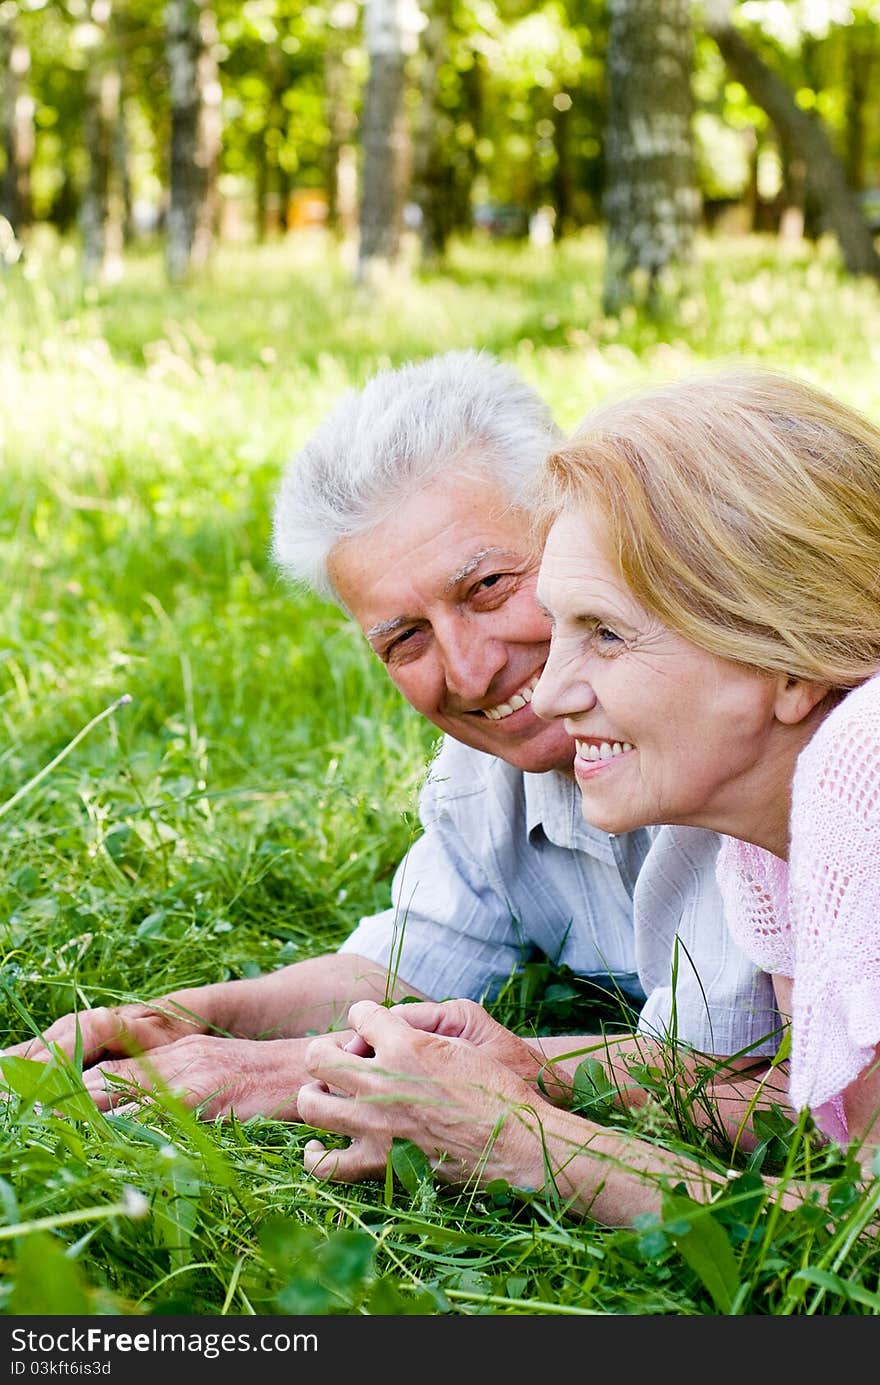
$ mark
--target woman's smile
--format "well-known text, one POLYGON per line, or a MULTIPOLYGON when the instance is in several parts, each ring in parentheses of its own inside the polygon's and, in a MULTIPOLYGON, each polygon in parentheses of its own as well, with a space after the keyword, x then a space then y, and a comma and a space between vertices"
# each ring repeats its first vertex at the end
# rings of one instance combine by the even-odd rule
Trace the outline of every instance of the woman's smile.
POLYGON ((627 741, 593 738, 575 740, 576 752, 574 762, 574 777, 579 781, 593 778, 609 769, 621 767, 621 762, 635 751, 633 744, 627 741))

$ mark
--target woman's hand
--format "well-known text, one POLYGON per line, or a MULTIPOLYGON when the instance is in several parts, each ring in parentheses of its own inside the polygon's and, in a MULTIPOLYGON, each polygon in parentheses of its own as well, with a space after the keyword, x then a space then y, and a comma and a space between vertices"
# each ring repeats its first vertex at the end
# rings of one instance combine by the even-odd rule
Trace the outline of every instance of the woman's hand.
POLYGON ((405 1004, 389 1010, 368 1000, 352 1005, 347 1022, 354 1033, 328 1034, 311 1040, 305 1058, 306 1069, 316 1080, 301 1087, 297 1104, 301 1121, 352 1139, 347 1149, 329 1151, 318 1139, 308 1142, 304 1153, 306 1171, 345 1183, 382 1175, 394 1137, 410 1140, 423 1150, 443 1183, 460 1184, 475 1174, 482 1184, 499 1177, 516 1186, 540 1187, 545 1181, 537 1130, 543 1115, 554 1110, 530 1085, 541 1065, 526 1044, 494 1021, 482 1008, 469 1001, 405 1004))
MULTIPOLYGON (((320 1177, 345 1183, 383 1176, 394 1137, 410 1140, 424 1152, 442 1183, 458 1185, 503 1179, 513 1187, 534 1190, 552 1188, 569 1215, 589 1216, 608 1225, 633 1225, 637 1217, 662 1210, 662 1183, 682 1182, 693 1199, 704 1202, 717 1193, 718 1178, 692 1161, 627 1134, 612 1130, 551 1104, 496 1054, 525 1066, 524 1044, 471 1002, 404 1004, 390 1010, 365 1000, 349 1007, 350 1034, 330 1034, 312 1039, 304 1057, 306 1069, 316 1080, 301 1087, 297 1106, 302 1122, 350 1138, 347 1148, 330 1150, 317 1138, 306 1143, 303 1167, 320 1177)), ((528 1050, 534 1069, 540 1066, 538 1057, 528 1050)))

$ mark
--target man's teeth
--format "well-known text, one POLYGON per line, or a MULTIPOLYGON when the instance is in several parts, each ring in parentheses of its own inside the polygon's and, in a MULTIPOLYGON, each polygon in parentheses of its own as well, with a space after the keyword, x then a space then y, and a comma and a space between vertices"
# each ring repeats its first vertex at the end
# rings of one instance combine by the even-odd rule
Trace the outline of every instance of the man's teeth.
POLYGON ((633 744, 626 741, 622 742, 616 741, 611 743, 604 741, 598 745, 576 740, 576 751, 579 758, 591 761, 608 760, 635 749, 633 744))
POLYGON ((532 679, 515 693, 508 701, 493 708, 484 710, 484 715, 491 720, 502 720, 531 701, 533 691, 538 681, 540 675, 535 675, 532 679))

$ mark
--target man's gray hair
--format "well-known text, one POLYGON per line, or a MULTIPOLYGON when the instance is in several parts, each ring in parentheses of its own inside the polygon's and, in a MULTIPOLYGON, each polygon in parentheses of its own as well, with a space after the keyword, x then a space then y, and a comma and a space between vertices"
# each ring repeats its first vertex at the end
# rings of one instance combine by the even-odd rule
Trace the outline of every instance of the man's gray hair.
POLYGON ((410 496, 445 473, 489 477, 497 483, 500 497, 520 505, 546 456, 562 437, 544 400, 515 370, 483 351, 455 351, 377 374, 360 390, 348 390, 288 465, 279 487, 273 515, 272 557, 289 580, 337 601, 328 572, 328 556, 339 540, 368 531, 389 517, 410 496))

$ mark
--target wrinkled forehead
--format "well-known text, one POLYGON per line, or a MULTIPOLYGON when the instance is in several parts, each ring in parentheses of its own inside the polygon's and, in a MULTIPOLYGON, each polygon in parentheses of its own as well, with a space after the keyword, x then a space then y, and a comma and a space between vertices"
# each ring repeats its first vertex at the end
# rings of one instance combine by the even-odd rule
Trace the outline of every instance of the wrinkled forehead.
POLYGON ((488 478, 444 478, 421 488, 398 502, 375 525, 339 538, 329 554, 328 568, 336 589, 377 582, 406 585, 413 580, 428 582, 439 592, 455 586, 494 555, 524 556, 535 551, 527 513, 511 504, 488 478))
POLYGON ((489 525, 447 507, 442 523, 435 517, 425 524, 423 516, 412 527, 396 525, 394 529, 346 540, 335 548, 329 571, 342 606, 372 641, 387 635, 405 624, 433 618, 439 610, 464 600, 474 583, 482 584, 497 573, 537 571, 539 561, 527 541, 525 526, 489 525))

